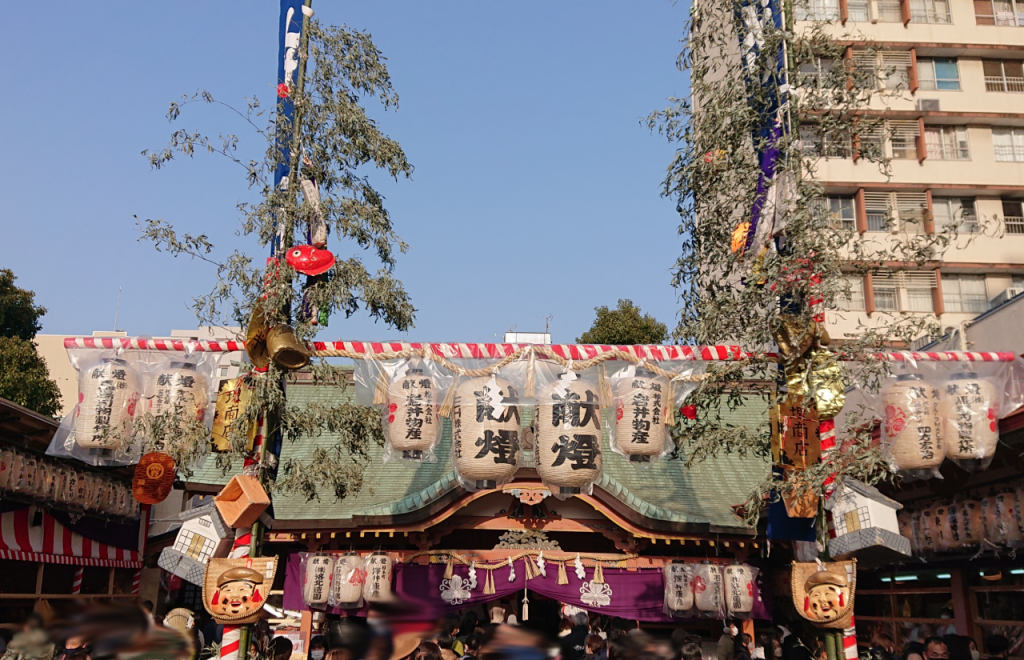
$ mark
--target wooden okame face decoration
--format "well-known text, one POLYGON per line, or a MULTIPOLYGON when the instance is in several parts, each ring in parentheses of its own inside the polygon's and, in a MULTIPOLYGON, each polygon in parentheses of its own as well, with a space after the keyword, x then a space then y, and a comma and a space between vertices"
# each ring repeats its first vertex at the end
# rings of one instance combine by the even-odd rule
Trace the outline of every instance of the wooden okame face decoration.
POLYGON ((235 625, 256 622, 265 603, 266 595, 272 586, 276 564, 276 558, 239 558, 237 559, 211 559, 207 567, 203 587, 203 598, 205 607, 217 623, 235 625))
POLYGON ((855 561, 824 563, 794 563, 791 586, 793 593, 794 603, 803 618, 821 627, 833 629, 847 628, 852 617, 855 586, 855 561))

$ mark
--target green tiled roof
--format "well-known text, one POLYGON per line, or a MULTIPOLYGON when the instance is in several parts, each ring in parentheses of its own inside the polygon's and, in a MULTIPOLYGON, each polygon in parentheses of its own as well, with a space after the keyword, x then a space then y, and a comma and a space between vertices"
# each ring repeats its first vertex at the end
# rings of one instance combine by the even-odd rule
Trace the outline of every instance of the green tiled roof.
MULTIPOLYGON (((602 476, 597 486, 639 514, 651 519, 672 523, 707 524, 720 527, 741 527, 730 506, 742 502, 753 485, 764 477, 769 465, 765 460, 731 455, 707 460, 687 470, 681 461, 662 461, 643 467, 637 467, 618 454, 605 450, 602 476)), ((441 441, 435 450, 436 462, 415 466, 399 461, 382 464, 382 448, 372 447, 362 488, 339 502, 325 495, 320 502, 308 502, 300 495, 275 495, 274 510, 276 520, 350 520, 355 517, 397 516, 412 513, 459 487, 451 466, 450 447, 450 428, 446 421, 441 441)), ((288 391, 289 402, 300 406, 315 402, 332 405, 354 400, 354 387, 344 391, 324 386, 294 385, 288 391)), ((758 428, 767 424, 766 405, 756 398, 750 405, 722 414, 728 424, 758 428)), ((285 444, 281 457, 307 463, 318 446, 332 446, 336 441, 328 433, 318 437, 285 444)), ((227 483, 210 459, 189 481, 193 483, 216 484, 227 483)))

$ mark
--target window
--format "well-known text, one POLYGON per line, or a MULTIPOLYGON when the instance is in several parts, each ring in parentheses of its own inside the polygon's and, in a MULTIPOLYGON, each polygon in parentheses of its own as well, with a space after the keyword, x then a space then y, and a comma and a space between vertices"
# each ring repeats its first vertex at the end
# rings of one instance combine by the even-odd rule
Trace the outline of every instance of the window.
POLYGON ((957 91, 961 89, 958 70, 958 64, 956 59, 943 59, 919 58, 917 62, 918 67, 919 89, 927 91, 957 91))
POLYGON ((839 20, 840 16, 839 9, 839 0, 797 0, 794 7, 796 20, 801 21, 828 21, 839 20))
POLYGON ((829 158, 849 158, 852 150, 850 139, 820 133, 821 127, 815 124, 807 124, 800 127, 801 150, 807 155, 814 155, 829 158))
POLYGON ((976 24, 983 25, 1024 26, 1024 3, 1019 0, 974 0, 974 5, 976 17, 976 24))
POLYGON ((933 212, 934 220, 937 230, 956 226, 959 233, 977 233, 979 229, 974 200, 969 198, 954 198, 934 197, 933 202, 933 212))
POLYGON ((917 139, 920 135, 920 123, 912 120, 888 120, 885 125, 891 147, 891 154, 893 159, 918 159, 917 144, 917 139))
POLYGON ((992 128, 995 155, 996 161, 1005 162, 1024 162, 1024 128, 1015 128, 1005 127, 1005 128, 992 128))
POLYGON ((845 311, 864 311, 865 309, 863 278, 856 275, 843 275, 843 288, 837 296, 836 301, 837 310, 845 311))
POLYGON ((934 271, 903 271, 897 272, 881 271, 873 276, 873 290, 876 309, 883 311, 920 312, 934 313, 933 289, 937 286, 934 271))
POLYGON ((983 67, 987 91, 1000 92, 1024 92, 1024 69, 1020 60, 983 60, 983 67))
POLYGON ((969 313, 982 313, 989 310, 989 303, 984 275, 942 274, 943 301, 946 312, 969 313))
POLYGON ((1024 275, 1013 275, 1012 279, 1011 288, 1024 289, 1024 275))
POLYGON ((846 512, 835 521, 836 525, 836 534, 841 536, 861 529, 871 527, 868 506, 860 507, 853 511, 846 512))
POLYGON ((228 376, 229 368, 230 367, 225 366, 221 366, 219 369, 219 377, 224 378, 228 376))
POLYGON ((856 22, 867 22, 870 20, 869 11, 869 4, 868 0, 848 0, 848 20, 856 22))
POLYGON ((838 229, 848 230, 852 231, 856 229, 856 219, 854 207, 854 200, 852 196, 832 196, 820 198, 815 201, 815 208, 823 211, 829 213, 834 227, 838 229))
POLYGON ((1024 208, 1022 208, 1022 200, 1002 200, 1002 207, 1005 230, 1007 234, 1024 234, 1024 208))
POLYGON ((950 13, 948 0, 910 0, 911 21, 918 23, 948 24, 952 22, 950 13))
POLYGON ((938 160, 970 160, 970 154, 968 136, 966 126, 926 126, 926 149, 928 158, 938 160))
POLYGON ((833 83, 837 74, 842 75, 845 79, 845 68, 834 70, 836 60, 829 58, 824 58, 815 56, 811 60, 801 63, 799 67, 798 86, 806 88, 821 89, 829 89, 833 87, 833 83))
POLYGON ((854 66, 854 83, 862 88, 869 89, 884 88, 890 90, 909 89, 909 73, 912 63, 910 51, 888 50, 881 50, 875 51, 861 50, 854 52, 852 58, 854 66))
POLYGON ((900 0, 877 0, 878 18, 879 22, 887 22, 902 23, 903 19, 900 0))

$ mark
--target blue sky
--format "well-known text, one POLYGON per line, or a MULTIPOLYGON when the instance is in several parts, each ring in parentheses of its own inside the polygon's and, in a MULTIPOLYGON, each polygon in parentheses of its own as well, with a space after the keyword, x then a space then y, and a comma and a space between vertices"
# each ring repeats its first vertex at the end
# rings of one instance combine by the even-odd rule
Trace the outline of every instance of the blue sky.
MULTIPOLYGON (((628 297, 672 327, 678 306, 669 271, 679 251, 674 203, 659 196, 659 185, 674 148, 645 128, 644 117, 686 91, 684 77, 673 67, 689 3, 667 0, 474 2, 393 0, 314 0, 318 19, 368 31, 385 55, 400 102, 397 113, 371 109, 384 131, 400 142, 416 169, 413 178, 395 183, 373 172, 399 234, 411 247, 396 269, 418 309, 416 327, 405 335, 365 317, 334 318, 320 339, 404 339, 414 341, 496 341, 505 330, 539 331, 550 314, 554 342, 571 342, 592 323, 594 307, 628 297)), ((182 231, 207 234, 222 251, 241 246, 262 259, 263 249, 238 237, 237 202, 252 200, 240 168, 221 158, 203 155, 151 172, 140 150, 163 147, 174 127, 236 133, 249 150, 263 149, 256 136, 229 113, 204 107, 189 108, 174 126, 163 118, 170 100, 204 87, 220 100, 244 105, 243 95, 256 95, 270 107, 276 75, 278 3, 268 0, 82 3, 35 1, 6 8, 9 29, 0 44, 6 67, 0 136, 0 196, 3 200, 0 266, 10 268, 50 311, 43 319, 45 333, 84 334, 112 328, 119 286, 122 290, 118 327, 134 335, 158 335, 197 324, 187 303, 211 288, 216 273, 206 264, 173 258, 138 240, 134 216, 166 219, 182 231)), ((328 246, 341 257, 353 248, 333 242, 328 246)))

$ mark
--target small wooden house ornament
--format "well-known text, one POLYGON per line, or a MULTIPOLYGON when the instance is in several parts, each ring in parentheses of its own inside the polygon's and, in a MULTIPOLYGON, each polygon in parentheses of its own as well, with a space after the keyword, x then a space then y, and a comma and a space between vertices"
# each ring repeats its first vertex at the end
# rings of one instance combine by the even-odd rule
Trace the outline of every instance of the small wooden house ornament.
POLYGON ((260 516, 269 506, 270 502, 269 497, 257 479, 251 476, 235 475, 214 499, 215 505, 228 526, 236 529, 249 527, 258 520, 260 516))
POLYGON ((173 546, 163 549, 158 560, 158 565, 165 570, 197 586, 201 586, 210 559, 225 557, 230 550, 234 534, 232 529, 227 526, 216 507, 211 504, 184 512, 178 517, 184 522, 178 532, 173 546))
POLYGON ((878 490, 855 479, 843 478, 831 496, 826 500, 825 508, 831 515, 835 536, 829 542, 829 552, 832 557, 839 558, 857 557, 861 564, 882 565, 911 556, 911 544, 909 539, 900 535, 896 511, 902 508, 901 504, 881 494, 878 490))

